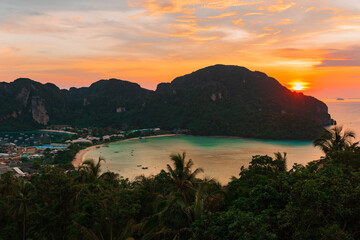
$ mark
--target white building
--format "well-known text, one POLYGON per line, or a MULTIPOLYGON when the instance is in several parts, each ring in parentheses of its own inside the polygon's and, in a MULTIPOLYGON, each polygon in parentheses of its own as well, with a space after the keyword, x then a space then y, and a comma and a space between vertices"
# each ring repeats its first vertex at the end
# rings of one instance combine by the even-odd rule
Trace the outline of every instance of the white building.
POLYGON ((110 140, 111 136, 110 135, 106 135, 101 138, 105 141, 106 140, 110 140))
POLYGON ((92 141, 87 139, 81 138, 78 139, 70 141, 74 144, 77 143, 88 143, 92 144, 92 141))

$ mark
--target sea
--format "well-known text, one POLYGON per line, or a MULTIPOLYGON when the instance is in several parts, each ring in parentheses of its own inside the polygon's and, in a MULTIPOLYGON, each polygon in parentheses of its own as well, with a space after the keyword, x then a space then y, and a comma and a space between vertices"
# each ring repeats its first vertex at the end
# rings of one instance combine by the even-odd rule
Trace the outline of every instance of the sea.
MULTIPOLYGON (((170 154, 174 154, 186 152, 187 159, 192 159, 194 163, 193 169, 197 168, 201 168, 205 171, 200 177, 214 178, 222 184, 229 182, 232 176, 238 177, 242 166, 247 167, 253 156, 258 155, 265 155, 274 156, 275 152, 287 152, 287 168, 290 170, 295 163, 305 165, 311 161, 320 159, 323 154, 320 149, 314 147, 311 141, 279 141, 250 139, 227 137, 180 136, 167 136, 161 137, 147 138, 116 142, 91 150, 85 154, 83 160, 88 159, 97 159, 102 156, 106 161, 103 166, 103 171, 113 171, 126 178, 133 180, 140 175, 148 176, 158 174, 162 169, 166 170, 167 164, 171 165, 170 154)), ((338 125, 342 125, 346 129, 353 130, 360 138, 360 99, 334 100, 323 100, 327 105, 332 118, 336 120, 338 125)))

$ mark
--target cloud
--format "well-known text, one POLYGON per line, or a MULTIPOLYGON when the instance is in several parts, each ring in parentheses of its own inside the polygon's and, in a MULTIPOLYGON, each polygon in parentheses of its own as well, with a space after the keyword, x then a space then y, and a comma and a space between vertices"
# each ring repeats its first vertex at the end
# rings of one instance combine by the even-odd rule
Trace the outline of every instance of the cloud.
MULTIPOLYGON (((169 34, 169 36, 184 37, 188 37, 192 35, 196 34, 200 32, 209 31, 218 28, 218 26, 200 27, 196 25, 198 24, 189 23, 191 24, 170 24, 169 28, 173 32, 169 34)), ((196 36, 198 37, 194 37, 194 39, 212 40, 214 39, 213 35, 212 37, 208 36, 206 37, 202 37, 196 36)))
POLYGON ((270 26, 267 26, 263 27, 263 30, 266 31, 275 31, 277 30, 269 27, 270 26))
POLYGON ((329 52, 328 53, 324 55, 324 59, 321 64, 315 66, 318 67, 360 67, 360 46, 353 46, 353 47, 346 49, 339 49, 329 50, 329 52))
MULTIPOLYGON (((205 8, 216 9, 225 9, 231 7, 245 6, 249 6, 261 4, 265 2, 266 1, 259 1, 249 0, 245 1, 237 0, 194 0, 191 2, 197 2, 199 3, 194 5, 200 5, 205 8)), ((179 1, 183 1, 181 0, 176 0, 179 1)))
POLYGON ((261 15, 265 15, 265 13, 263 12, 247 12, 249 13, 245 13, 244 16, 248 16, 261 15))
MULTIPOLYGON (((3 69, 0 73, 2 80, 12 80, 20 75, 33 73, 43 79, 58 80, 62 78, 71 79, 70 74, 75 73, 77 81, 94 80, 95 76, 120 77, 131 80, 148 81, 168 80, 172 77, 212 64, 220 63, 243 65, 265 71, 285 79, 296 78, 298 74, 313 76, 317 72, 325 73, 337 69, 328 67, 316 71, 313 66, 319 67, 334 66, 358 66, 359 47, 348 47, 358 45, 360 38, 360 11, 358 0, 350 0, 343 2, 336 0, 204 0, 108 0, 64 0, 60 1, 38 0, 2 0, 0 4, 0 63, 3 69), (64 66, 68 71, 61 75, 59 66, 64 66), (164 70, 164 64, 171 66, 171 70, 164 70)), ((352 77, 360 74, 359 68, 344 68, 340 69, 351 72, 352 77)))
POLYGON ((335 16, 328 20, 342 21, 340 22, 347 21, 360 21, 360 14, 349 14, 345 15, 339 15, 335 16))
POLYGON ((273 25, 277 26, 286 25, 293 24, 293 21, 290 19, 281 19, 281 21, 277 23, 273 24, 273 25))
POLYGON ((243 42, 249 39, 250 38, 250 34, 246 31, 241 29, 235 29, 237 30, 231 29, 221 29, 221 30, 225 35, 226 36, 222 37, 222 40, 236 43, 243 42))
POLYGON ((335 8, 344 9, 353 9, 360 10, 360 1, 356 0, 338 1, 340 0, 326 0, 326 4, 331 7, 335 8))
POLYGON ((292 7, 297 3, 293 2, 286 2, 282 0, 278 0, 276 4, 270 6, 266 9, 270 12, 275 12, 279 13, 283 12, 292 7))
POLYGON ((195 8, 220 9, 226 9, 230 7, 247 6, 256 5, 264 3, 264 1, 256 1, 250 0, 246 1, 236 0, 192 0, 188 1, 180 0, 129 0, 128 2, 130 7, 140 7, 146 10, 146 15, 155 16, 160 16, 164 14, 185 13, 191 11, 195 8))
POLYGON ((306 13, 314 10, 316 8, 314 7, 311 7, 307 8, 305 12, 306 12, 306 13))
POLYGON ((239 15, 238 14, 237 12, 225 12, 227 13, 223 13, 219 15, 214 16, 210 16, 207 18, 218 19, 219 19, 227 17, 239 15))
POLYGON ((100 5, 98 0, 63 0, 59 1, 39 0, 4 0, 0 2, 0 9, 7 10, 5 11, 19 12, 31 14, 31 13, 35 14, 44 12, 49 11, 76 10, 74 11, 83 10, 112 10, 116 9, 120 10, 124 10, 128 5, 126 1, 102 0, 100 5))
POLYGON ((322 58, 320 56, 324 54, 329 50, 325 49, 315 49, 311 48, 307 49, 289 48, 282 48, 280 49, 274 49, 274 54, 280 57, 290 59, 314 59, 314 60, 322 58))
POLYGON ((242 19, 239 19, 231 21, 235 24, 233 25, 235 25, 239 27, 242 27, 246 25, 246 23, 242 21, 244 20, 242 19))
POLYGON ((264 33, 257 35, 257 38, 263 38, 271 36, 273 36, 277 35, 283 31, 280 30, 275 32, 269 33, 271 32, 265 33, 264 33))

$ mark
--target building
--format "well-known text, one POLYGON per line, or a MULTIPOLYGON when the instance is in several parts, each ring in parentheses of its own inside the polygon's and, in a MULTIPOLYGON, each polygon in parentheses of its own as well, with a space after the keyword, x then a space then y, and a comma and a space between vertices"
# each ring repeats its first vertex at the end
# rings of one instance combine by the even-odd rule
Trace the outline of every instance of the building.
POLYGON ((35 146, 31 146, 33 147, 27 147, 23 149, 23 153, 26 154, 32 154, 36 153, 37 149, 35 146))
POLYGON ((5 160, 10 158, 10 154, 6 153, 0 153, 0 159, 5 159, 5 160))
POLYGON ((70 142, 74 144, 76 143, 79 143, 92 144, 92 141, 87 139, 81 138, 77 138, 79 139, 73 140, 70 142))
POLYGON ((25 173, 22 171, 17 167, 13 167, 13 169, 17 174, 17 175, 21 176, 25 176, 25 173))
POLYGON ((103 141, 108 140, 110 140, 111 136, 110 135, 106 135, 102 137, 103 141))

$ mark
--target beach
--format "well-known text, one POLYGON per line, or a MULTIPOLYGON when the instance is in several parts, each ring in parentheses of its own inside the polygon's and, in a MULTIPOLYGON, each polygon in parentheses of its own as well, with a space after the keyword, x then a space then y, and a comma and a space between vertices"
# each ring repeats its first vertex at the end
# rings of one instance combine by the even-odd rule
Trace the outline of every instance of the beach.
POLYGON ((84 155, 89 151, 97 147, 99 147, 105 144, 100 144, 98 145, 94 145, 84 149, 80 150, 76 155, 72 162, 72 165, 76 168, 77 168, 82 165, 84 155))
POLYGON ((77 134, 72 132, 61 130, 56 130, 44 129, 42 129, 37 131, 46 132, 47 132, 62 133, 72 135, 73 135, 77 134))

